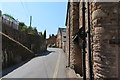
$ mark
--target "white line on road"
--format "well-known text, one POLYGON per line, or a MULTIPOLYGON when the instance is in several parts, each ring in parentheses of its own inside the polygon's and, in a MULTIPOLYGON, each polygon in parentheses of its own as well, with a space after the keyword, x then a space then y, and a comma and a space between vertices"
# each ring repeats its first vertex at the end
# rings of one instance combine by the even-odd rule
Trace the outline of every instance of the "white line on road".
POLYGON ((53 78, 57 78, 57 76, 59 69, 60 59, 61 55, 60 52, 57 60, 57 62, 55 68, 53 75, 53 78))

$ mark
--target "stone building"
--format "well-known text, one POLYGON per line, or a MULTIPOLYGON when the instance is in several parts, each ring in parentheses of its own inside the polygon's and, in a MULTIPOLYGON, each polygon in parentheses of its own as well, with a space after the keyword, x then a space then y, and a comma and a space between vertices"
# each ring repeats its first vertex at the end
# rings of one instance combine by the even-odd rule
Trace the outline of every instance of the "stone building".
MULTIPOLYGON (((91 39, 92 61, 93 75, 94 79, 101 80, 106 80, 106 78, 114 80, 118 80, 116 79, 120 77, 120 58, 119 60, 120 54, 120 31, 120 3, 118 2, 90 2, 90 6, 89 4, 90 10, 90 21, 91 39)), ((82 22, 82 3, 80 2, 69 2, 68 5, 67 9, 66 22, 66 44, 66 53, 68 57, 68 65, 76 71, 74 72, 81 74, 82 76, 82 47, 81 45, 82 43, 78 37, 74 43, 73 38, 79 30, 80 29, 81 29, 83 25, 82 22)), ((89 75, 88 54, 87 48, 88 48, 87 44, 88 40, 86 36, 86 74, 89 79, 88 73, 89 75)), ((88 23, 87 7, 87 4, 85 3, 86 10, 85 11, 85 23, 86 33, 88 29, 87 23, 88 23)))
POLYGON ((56 43, 57 35, 56 37, 53 33, 52 36, 50 36, 47 40, 47 45, 52 47, 52 46, 56 47, 56 43))
POLYGON ((66 44, 66 28, 58 28, 57 39, 57 47, 62 48, 65 52, 66 44))

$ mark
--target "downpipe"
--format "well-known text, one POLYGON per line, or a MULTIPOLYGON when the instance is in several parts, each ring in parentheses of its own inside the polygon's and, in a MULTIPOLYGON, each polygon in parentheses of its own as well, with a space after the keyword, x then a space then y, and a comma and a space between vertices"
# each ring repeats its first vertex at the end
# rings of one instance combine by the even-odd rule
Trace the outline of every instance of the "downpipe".
POLYGON ((85 29, 85 4, 84 0, 82 0, 82 20, 83 34, 83 41, 82 39, 83 43, 82 47, 83 45, 82 54, 82 70, 83 76, 83 80, 86 80, 86 49, 85 51, 86 45, 86 41, 85 34, 86 36, 85 29))
POLYGON ((92 57, 91 52, 91 45, 90 32, 90 11, 89 4, 89 0, 87 2, 87 11, 88 17, 87 15, 88 19, 88 30, 87 34, 88 42, 88 51, 89 63, 89 74, 90 80, 94 80, 93 77, 93 72, 92 63, 92 59, 91 55, 92 57))

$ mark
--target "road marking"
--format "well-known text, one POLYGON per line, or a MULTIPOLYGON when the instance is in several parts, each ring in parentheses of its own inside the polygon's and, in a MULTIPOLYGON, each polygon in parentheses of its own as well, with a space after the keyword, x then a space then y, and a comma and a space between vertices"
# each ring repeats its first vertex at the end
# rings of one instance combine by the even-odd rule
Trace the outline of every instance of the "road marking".
POLYGON ((57 78, 57 76, 59 69, 60 59, 61 55, 60 52, 57 60, 57 62, 55 68, 53 75, 53 78, 57 78))

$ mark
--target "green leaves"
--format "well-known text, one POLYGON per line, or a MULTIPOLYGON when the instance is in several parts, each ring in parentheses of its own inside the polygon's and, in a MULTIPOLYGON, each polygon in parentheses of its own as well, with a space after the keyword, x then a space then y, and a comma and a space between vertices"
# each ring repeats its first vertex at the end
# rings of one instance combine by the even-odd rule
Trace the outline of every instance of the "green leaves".
POLYGON ((23 28, 20 30, 25 31, 27 30, 27 26, 25 25, 21 27, 23 28))
MULTIPOLYGON (((38 32, 35 26, 34 29, 32 26, 28 26, 23 22, 19 22, 19 25, 20 31, 23 31, 29 34, 36 35, 38 35, 38 32)), ((14 17, 8 14, 2 14, 4 15, 16 21, 14 17)), ((0 13, 2 16, 1 12, 0 13)))
POLYGON ((34 28, 30 26, 29 27, 24 24, 24 22, 20 22, 19 25, 21 29, 21 31, 24 31, 29 34, 38 35, 38 32, 35 26, 34 28))
POLYGON ((2 11, 0 9, 0 18, 2 15, 2 11))
POLYGON ((4 15, 16 21, 14 17, 9 14, 2 14, 4 15))

